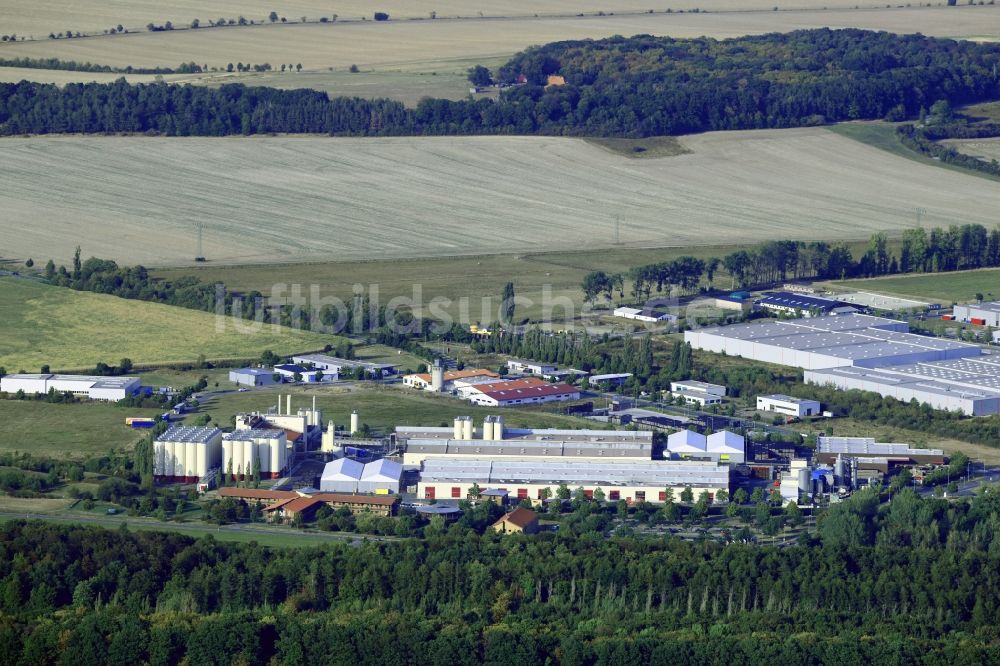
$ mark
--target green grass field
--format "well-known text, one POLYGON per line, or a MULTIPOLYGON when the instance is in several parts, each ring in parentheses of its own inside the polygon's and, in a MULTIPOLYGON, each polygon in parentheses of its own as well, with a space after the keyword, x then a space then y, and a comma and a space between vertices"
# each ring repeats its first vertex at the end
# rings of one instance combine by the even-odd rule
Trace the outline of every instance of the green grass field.
MULTIPOLYGON (((986 179, 1000 182, 1000 178, 981 172, 963 168, 952 164, 943 163, 909 149, 900 142, 895 133, 895 125, 881 122, 866 122, 864 123, 841 123, 829 126, 828 130, 835 133, 881 149, 896 155, 916 162, 986 179)), ((992 112, 994 107, 984 107, 992 112)))
POLYGON ((319 349, 337 339, 332 336, 265 326, 258 331, 247 333, 237 330, 230 320, 224 320, 223 331, 218 331, 216 317, 209 313, 50 286, 14 278, 1 278, 0 283, 0 365, 10 373, 22 371, 35 372, 45 363, 54 371, 92 368, 100 361, 115 365, 123 358, 130 358, 135 364, 195 361, 201 353, 208 359, 253 358, 268 349, 280 354, 319 349))
POLYGON ((923 299, 940 300, 942 305, 972 301, 979 292, 989 299, 1000 299, 1000 269, 994 269, 928 274, 914 274, 842 281, 829 283, 840 289, 866 291, 923 299))
MULTIPOLYGON (((307 295, 311 285, 318 285, 322 296, 333 296, 345 300, 350 297, 353 285, 361 285, 370 295, 374 285, 380 304, 396 297, 410 298, 428 309, 433 298, 442 299, 429 314, 438 319, 443 311, 463 323, 490 323, 496 320, 503 288, 507 281, 514 282, 516 295, 532 302, 518 305, 514 319, 540 320, 546 313, 546 300, 553 306, 548 310, 556 320, 563 318, 567 302, 573 313, 579 314, 584 306, 580 283, 589 271, 625 272, 630 268, 688 255, 704 258, 721 257, 744 247, 729 245, 638 249, 633 248, 522 254, 505 254, 405 260, 381 260, 320 263, 186 267, 154 269, 153 274, 168 280, 191 274, 206 282, 223 282, 231 290, 244 292, 256 289, 268 296, 273 285, 300 284, 307 295)), ((718 288, 729 289, 731 278, 720 268, 713 283, 718 288)), ((848 244, 856 255, 864 254, 866 241, 848 244)), ((632 301, 626 285, 626 298, 617 300, 632 301)))
MULTIPOLYGON (((360 387, 354 390, 332 387, 302 388, 227 394, 209 399, 200 407, 199 412, 211 414, 214 423, 229 425, 231 416, 239 412, 264 411, 277 403, 278 394, 292 394, 292 408, 311 406, 312 396, 317 397, 317 407, 322 410, 324 421, 332 420, 339 425, 349 424, 351 410, 358 410, 361 423, 376 429, 391 429, 398 425, 431 426, 450 425, 455 416, 470 414, 479 424, 486 415, 502 414, 507 424, 516 427, 591 428, 598 427, 596 423, 580 418, 545 412, 541 407, 533 409, 490 409, 473 406, 456 398, 394 387, 360 387)), ((192 421, 197 415, 189 417, 192 421)))
POLYGON ((71 404, 53 404, 31 401, 0 400, 0 450, 26 452, 43 456, 81 458, 106 452, 111 449, 131 445, 142 436, 143 431, 131 429, 124 424, 124 418, 132 416, 157 416, 157 410, 119 407, 108 403, 87 402, 71 404))

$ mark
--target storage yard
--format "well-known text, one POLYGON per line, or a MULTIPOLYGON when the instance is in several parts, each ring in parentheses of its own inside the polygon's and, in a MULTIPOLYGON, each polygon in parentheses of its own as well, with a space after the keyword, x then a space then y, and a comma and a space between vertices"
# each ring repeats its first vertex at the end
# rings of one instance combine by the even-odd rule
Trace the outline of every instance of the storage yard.
POLYGON ((312 137, 222 138, 88 137, 11 138, 0 143, 5 188, 0 203, 11 215, 43 221, 13 230, 5 242, 8 253, 25 257, 43 247, 58 261, 69 261, 77 243, 75 233, 86 229, 86 253, 151 266, 194 264, 198 223, 204 224, 204 253, 213 265, 436 256, 564 249, 566 237, 579 238, 578 249, 612 246, 614 218, 620 216, 619 242, 629 247, 706 245, 705 228, 711 225, 713 242, 748 243, 774 237, 841 240, 861 240, 876 231, 896 231, 912 226, 915 206, 957 221, 993 225, 1000 195, 975 177, 918 164, 819 128, 697 134, 680 139, 692 154, 653 160, 632 160, 576 139, 547 137, 484 137, 337 139, 312 137), (497 209, 510 221, 501 228, 494 223, 497 209), (427 187, 427 182, 449 182, 447 191, 427 187), (161 186, 145 186, 154 177, 161 186), (433 224, 434 235, 421 232, 433 224))

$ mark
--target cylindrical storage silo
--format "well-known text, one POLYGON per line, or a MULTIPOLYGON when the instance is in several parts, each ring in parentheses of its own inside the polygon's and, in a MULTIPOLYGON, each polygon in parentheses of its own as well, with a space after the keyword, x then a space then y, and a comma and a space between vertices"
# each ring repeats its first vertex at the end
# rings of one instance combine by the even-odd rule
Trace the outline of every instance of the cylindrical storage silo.
POLYGON ((494 425, 492 416, 486 416, 483 422, 482 435, 482 439, 487 440, 493 440, 493 429, 494 425))
POLYGON ((243 456, 244 460, 243 465, 243 469, 244 477, 246 478, 253 474, 254 466, 254 462, 256 459, 256 447, 254 441, 245 441, 243 444, 243 456))
POLYGON ((197 451, 200 447, 197 442, 185 442, 185 482, 191 482, 192 480, 197 480, 196 474, 197 458, 197 451))
POLYGON ((278 478, 283 470, 282 460, 282 453, 283 447, 280 439, 271 439, 269 443, 270 447, 269 454, 270 461, 269 470, 271 474, 271 478, 278 478))
POLYGON ((233 450, 233 445, 232 441, 228 439, 224 439, 222 442, 222 447, 223 451, 222 460, 221 473, 226 474, 229 470, 229 465, 232 460, 233 450))
POLYGON ((358 432, 360 424, 359 423, 359 416, 356 410, 352 411, 350 419, 350 432, 352 435, 358 432))
POLYGON ((464 431, 463 439, 468 440, 473 440, 473 419, 470 417, 466 417, 466 419, 463 423, 463 427, 464 431))
POLYGON ((504 440, 504 425, 502 416, 494 416, 493 435, 493 440, 504 440))
POLYGON ((185 447, 183 442, 172 442, 169 446, 174 461, 172 475, 178 481, 183 479, 184 473, 184 459, 185 447))
POLYGON ((208 448, 211 444, 206 442, 198 445, 196 451, 196 460, 195 475, 200 478, 206 475, 208 470, 207 461, 208 448))
POLYGON ((463 423, 463 417, 455 417, 454 421, 453 434, 453 439, 458 440, 463 439, 464 430, 463 423))
POLYGON ((244 468, 244 442, 240 440, 236 440, 232 442, 232 474, 238 478, 242 475, 244 468))
POLYGON ((154 442, 154 461, 153 465, 154 477, 164 476, 165 452, 165 445, 161 442, 154 442))
POLYGON ((810 470, 805 468, 798 471, 798 488, 801 493, 811 494, 811 475, 810 470))

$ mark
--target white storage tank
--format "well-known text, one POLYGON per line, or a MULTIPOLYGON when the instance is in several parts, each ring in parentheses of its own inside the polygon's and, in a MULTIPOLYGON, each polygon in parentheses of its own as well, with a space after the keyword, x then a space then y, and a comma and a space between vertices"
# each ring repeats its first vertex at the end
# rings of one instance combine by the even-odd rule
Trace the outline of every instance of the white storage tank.
POLYGON ((271 460, 270 451, 271 441, 268 437, 263 437, 255 440, 256 447, 255 452, 259 463, 259 467, 261 478, 268 478, 270 473, 271 465, 271 460))
POLYGON ((165 444, 161 442, 156 442, 154 445, 154 458, 153 469, 154 476, 163 476, 165 467, 165 444))
POLYGON ((270 444, 269 469, 268 471, 274 476, 278 475, 283 471, 282 456, 283 450, 284 448, 280 440, 271 440, 270 444))
POLYGON ((222 443, 223 452, 222 461, 222 467, 221 471, 224 475, 227 472, 230 461, 232 461, 233 449, 233 442, 226 438, 222 443))
POLYGON ((232 458, 232 474, 237 475, 237 477, 243 473, 244 465, 244 449, 242 441, 233 441, 232 444, 233 451, 232 458))
POLYGON ((254 463, 256 456, 256 447, 254 441, 245 441, 243 444, 243 473, 246 478, 253 474, 254 463))
POLYGON ((185 472, 184 476, 188 478, 199 478, 199 475, 196 469, 198 458, 198 449, 201 448, 197 442, 185 442, 185 472))
POLYGON ((206 475, 208 471, 208 464, 209 444, 206 443, 197 445, 196 454, 195 474, 199 479, 206 475))
POLYGON ((185 445, 181 442, 171 442, 169 445, 172 452, 174 461, 173 476, 178 478, 184 476, 185 468, 185 445))

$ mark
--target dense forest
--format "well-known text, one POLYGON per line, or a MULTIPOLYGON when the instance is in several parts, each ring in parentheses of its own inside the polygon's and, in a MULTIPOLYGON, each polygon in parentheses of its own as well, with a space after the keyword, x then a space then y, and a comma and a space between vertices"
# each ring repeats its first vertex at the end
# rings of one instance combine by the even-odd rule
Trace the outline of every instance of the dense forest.
POLYGON ((906 488, 881 507, 874 493, 864 491, 820 516, 816 534, 786 548, 588 535, 483 536, 458 524, 418 541, 414 539, 277 550, 169 534, 10 522, 0 529, 0 664, 264 664, 560 664, 813 663, 980 664, 1000 661, 1000 497, 990 494, 955 503, 918 495, 906 488))
POLYGON ((338 135, 527 134, 609 136, 649 136, 704 131, 811 125, 841 120, 914 117, 940 99, 959 105, 999 97, 996 66, 1000 61, 1000 45, 855 30, 818 29, 723 40, 640 36, 554 43, 524 51, 498 70, 496 79, 506 85, 498 101, 423 99, 414 110, 386 99, 332 98, 318 91, 249 88, 236 84, 213 88, 162 84, 130 85, 123 80, 109 84, 72 84, 61 87, 27 82, 0 85, 0 134, 145 132, 167 135, 219 135, 272 133, 320 133, 338 135), (546 85, 548 75, 561 75, 564 85, 546 85))

